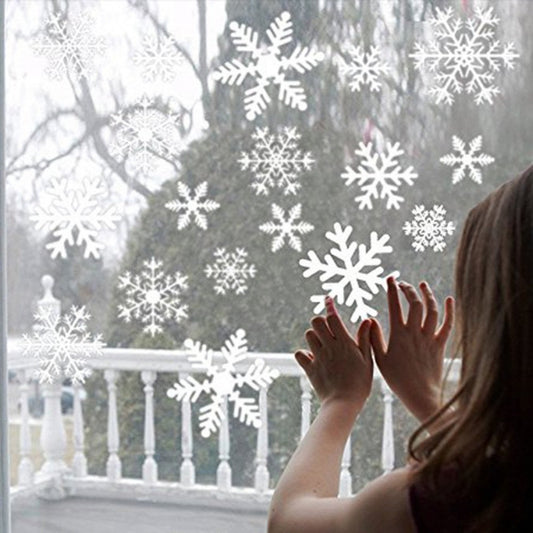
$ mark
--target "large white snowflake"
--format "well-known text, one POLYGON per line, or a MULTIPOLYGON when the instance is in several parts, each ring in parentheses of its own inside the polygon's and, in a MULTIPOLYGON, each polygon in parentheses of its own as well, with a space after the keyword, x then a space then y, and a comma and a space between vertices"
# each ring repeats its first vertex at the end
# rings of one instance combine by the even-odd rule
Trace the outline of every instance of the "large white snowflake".
POLYGON ((50 251, 53 260, 58 256, 66 259, 67 255, 66 245, 73 246, 80 246, 85 245, 84 257, 101 258, 100 252, 105 246, 96 240, 98 233, 104 229, 115 230, 115 224, 120 218, 114 206, 105 207, 102 201, 108 194, 106 187, 99 179, 82 179, 78 182, 70 183, 66 177, 62 179, 53 179, 46 192, 51 201, 45 206, 37 205, 30 219, 35 222, 37 230, 44 229, 53 232, 54 241, 45 245, 50 251))
POLYGON ((453 234, 455 227, 454 222, 445 222, 444 217, 446 210, 442 205, 434 205, 431 210, 427 210, 424 205, 417 205, 412 211, 414 218, 410 221, 406 221, 402 229, 406 235, 412 235, 414 238, 412 242, 412 246, 417 252, 424 251, 426 247, 432 247, 435 252, 442 252, 446 246, 445 237, 453 234))
POLYGON ((181 298, 184 290, 188 288, 187 277, 178 271, 173 276, 164 274, 161 270, 163 263, 152 257, 150 261, 144 261, 144 270, 138 275, 132 276, 129 271, 120 276, 118 285, 119 289, 124 290, 126 298, 125 305, 118 304, 119 317, 124 318, 125 322, 130 322, 132 318, 141 320, 145 326, 143 330, 153 336, 163 331, 161 324, 166 321, 173 320, 178 323, 187 316, 188 305, 182 304, 181 298))
POLYGON ((464 20, 453 18, 453 8, 449 7, 445 10, 436 9, 436 16, 429 20, 434 29, 435 39, 427 48, 418 43, 415 44, 415 51, 409 55, 415 60, 415 68, 421 70, 426 66, 434 77, 434 84, 428 92, 435 97, 437 103, 444 102, 451 105, 454 100, 454 94, 461 94, 465 89, 467 94, 473 94, 477 105, 486 102, 493 104, 493 97, 502 91, 494 84, 495 73, 500 71, 503 67, 513 69, 514 61, 520 55, 515 51, 513 43, 507 43, 503 49, 499 41, 494 38, 494 30, 500 20, 493 13, 492 6, 484 9, 478 6, 475 10, 475 15, 464 20))
MULTIPOLYGON (((380 237, 373 230, 370 235, 370 246, 368 250, 365 244, 358 244, 354 241, 349 242, 349 238, 352 232, 352 226, 342 227, 340 223, 334 223, 334 232, 326 232, 326 238, 335 244, 322 262, 314 251, 308 252, 308 258, 300 259, 299 264, 306 269, 303 274, 305 278, 320 273, 320 279, 324 291, 341 304, 345 303, 350 309, 355 303, 355 307, 350 318, 354 323, 358 320, 377 315, 377 311, 366 302, 372 298, 372 294, 377 294, 379 287, 386 288, 386 278, 390 275, 396 277, 400 275, 398 271, 392 272, 386 276, 382 275, 383 269, 378 254, 391 253, 393 250, 391 246, 386 244, 390 238, 387 233, 380 237), (371 292, 363 288, 363 282, 371 292)), ((319 313, 325 308, 324 295, 312 295, 310 299, 315 305, 314 312, 319 313)))
POLYGON ((267 128, 257 128, 251 136, 255 143, 251 153, 243 152, 239 161, 242 170, 250 169, 254 174, 254 180, 251 186, 258 195, 269 195, 269 188, 276 186, 283 189, 285 195, 297 193, 301 186, 298 180, 300 173, 306 170, 310 170, 314 162, 309 151, 304 153, 298 148, 298 142, 301 137, 296 128, 284 127, 280 134, 270 134, 267 128))
POLYGON ((463 140, 456 136, 452 136, 452 146, 456 153, 449 153, 440 158, 440 162, 450 167, 454 167, 452 175, 452 183, 454 184, 462 180, 465 176, 467 170, 469 173, 469 177, 478 184, 482 184, 482 177, 481 168, 495 162, 493 157, 480 151, 482 146, 482 136, 478 134, 469 144, 467 149, 466 144, 463 140))
POLYGON ((143 48, 134 54, 133 61, 141 70, 144 80, 150 82, 154 82, 159 79, 165 82, 170 82, 175 78, 178 66, 183 62, 183 54, 176 49, 176 43, 173 37, 169 36, 160 38, 145 36, 143 40, 143 48))
POLYGON ((373 152, 372 142, 366 143, 360 142, 355 154, 363 158, 355 171, 349 165, 341 176, 347 186, 351 185, 355 180, 365 194, 355 197, 355 202, 359 204, 359 209, 372 208, 372 198, 387 198, 386 209, 393 207, 399 209, 404 198, 399 195, 395 194, 402 182, 412 185, 414 180, 418 177, 411 165, 403 171, 396 159, 405 152, 399 148, 399 143, 387 143, 385 153, 373 152))
POLYGON ((341 61, 340 66, 340 70, 342 74, 347 76, 349 80, 349 86, 352 92, 361 90, 361 85, 368 85, 371 91, 381 91, 380 75, 381 76, 389 71, 389 66, 381 61, 379 48, 375 46, 371 46, 368 52, 364 52, 361 46, 354 47, 352 44, 345 46, 345 51, 349 56, 349 62, 341 61))
POLYGON ((272 252, 275 252, 284 246, 286 237, 289 245, 295 250, 301 251, 301 240, 298 234, 301 235, 308 233, 314 229, 314 226, 309 223, 301 221, 296 222, 301 216, 301 204, 297 204, 290 209, 287 216, 285 210, 276 204, 272 204, 272 215, 275 220, 263 224, 259 226, 259 230, 271 235, 276 234, 272 241, 272 252))
POLYGON ((178 194, 184 200, 176 199, 166 203, 165 207, 171 211, 179 213, 178 220, 177 229, 180 230, 186 227, 190 224, 192 215, 197 226, 204 230, 207 230, 207 218, 205 214, 213 211, 219 208, 220 204, 213 200, 205 198, 208 186, 206 180, 195 188, 192 196, 191 189, 184 183, 178 181, 178 194))
POLYGON ((153 170, 156 159, 172 159, 178 154, 182 147, 182 143, 178 128, 180 115, 169 113, 165 114, 152 107, 152 99, 145 95, 139 100, 132 110, 119 112, 111 116, 111 125, 116 128, 116 139, 111 145, 111 152, 113 156, 121 158, 130 157, 133 167, 144 174, 148 174, 153 170))
POLYGON ((256 358, 243 374, 237 372, 237 365, 247 358, 247 342, 244 329, 238 329, 225 343, 220 352, 224 361, 220 364, 214 364, 215 353, 205 345, 188 338, 184 343, 185 348, 193 353, 187 357, 194 368, 204 369, 207 376, 203 381, 198 381, 192 376, 182 379, 166 392, 169 397, 181 401, 196 402, 202 393, 209 396, 210 402, 201 408, 199 418, 202 437, 207 438, 220 427, 222 421, 225 417, 222 405, 225 399, 233 404, 233 417, 246 424, 258 428, 262 426, 258 406, 254 399, 241 396, 241 389, 245 384, 257 392, 260 388, 265 388, 279 376, 279 370, 267 367, 263 359, 256 358))
POLYGON ((34 52, 47 58, 48 64, 46 71, 50 78, 58 80, 71 71, 77 79, 90 76, 94 73, 94 58, 98 55, 103 55, 106 50, 106 44, 103 37, 96 37, 93 32, 94 19, 88 11, 78 15, 67 21, 60 12, 51 14, 46 23, 48 33, 35 39, 32 44, 34 52))
POLYGON ((105 345, 101 340, 101 335, 92 336, 87 330, 87 322, 91 317, 84 307, 77 308, 73 306, 68 314, 62 316, 49 307, 43 307, 35 316, 36 324, 31 335, 24 335, 24 350, 22 354, 32 356, 37 360, 39 367, 34 373, 41 383, 52 383, 56 381, 61 381, 65 378, 70 378, 74 384, 82 384, 90 372, 86 362, 90 358, 102 355, 102 350, 105 345))
POLYGON ((218 248, 214 254, 216 258, 214 265, 207 265, 204 271, 208 278, 212 277, 216 280, 214 289, 217 294, 225 295, 227 290, 233 290, 237 295, 245 293, 247 289, 246 279, 255 277, 256 270, 254 264, 248 265, 245 260, 247 256, 247 252, 241 248, 236 248, 234 252, 226 252, 225 248, 218 248))
POLYGON ((290 12, 284 11, 272 22, 266 32, 270 45, 259 47, 257 31, 245 24, 232 21, 229 26, 232 41, 238 51, 251 55, 249 64, 245 64, 237 59, 230 60, 219 67, 214 74, 214 79, 225 84, 240 86, 248 76, 254 79, 255 85, 245 90, 244 104, 247 120, 253 120, 263 112, 272 99, 266 89, 273 85, 278 86, 278 99, 288 106, 301 111, 307 109, 306 94, 299 80, 290 80, 285 78, 292 69, 301 74, 310 70, 325 58, 323 53, 311 50, 307 47, 296 46, 289 58, 282 54, 281 48, 291 42, 293 32, 290 12))

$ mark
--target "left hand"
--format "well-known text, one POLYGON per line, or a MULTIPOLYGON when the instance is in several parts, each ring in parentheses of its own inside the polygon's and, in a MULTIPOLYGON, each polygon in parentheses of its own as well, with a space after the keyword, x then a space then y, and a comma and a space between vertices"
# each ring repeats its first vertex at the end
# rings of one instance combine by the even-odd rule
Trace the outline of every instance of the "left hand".
POLYGON ((371 321, 365 320, 361 323, 357 332, 356 339, 350 334, 334 306, 333 301, 330 297, 326 297, 327 317, 315 316, 311 321, 312 329, 305 331, 305 336, 311 350, 299 350, 295 352, 295 358, 305 372, 314 388, 322 404, 335 400, 339 400, 352 404, 361 410, 371 391, 373 374, 373 360, 371 355, 370 334, 371 321))

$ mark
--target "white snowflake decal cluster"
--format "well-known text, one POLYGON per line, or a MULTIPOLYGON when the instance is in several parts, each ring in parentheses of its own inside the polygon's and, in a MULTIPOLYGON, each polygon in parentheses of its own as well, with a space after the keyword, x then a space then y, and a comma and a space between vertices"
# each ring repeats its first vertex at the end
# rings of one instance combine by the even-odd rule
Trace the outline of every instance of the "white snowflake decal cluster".
POLYGON ((87 367, 87 359, 102 355, 102 350, 105 345, 101 340, 101 334, 93 337, 87 330, 87 322, 91 317, 84 307, 78 308, 73 306, 68 314, 63 316, 46 306, 35 315, 36 324, 32 336, 24 335, 24 349, 23 354, 34 357, 38 361, 39 367, 35 374, 41 383, 53 383, 57 381, 61 382, 65 378, 70 378, 74 384, 82 384, 90 371, 87 367))
POLYGON ((478 134, 469 144, 468 148, 463 140, 456 136, 452 136, 452 146, 456 153, 447 154, 440 158, 440 162, 451 167, 455 167, 452 174, 452 183, 454 184, 462 180, 465 176, 468 169, 470 179, 479 184, 482 184, 482 177, 481 168, 495 162, 493 157, 480 151, 482 146, 482 136, 478 134))
POLYGON ((251 55, 251 63, 245 64, 237 59, 231 60, 220 66, 214 73, 214 79, 225 84, 240 86, 248 76, 254 79, 256 85, 245 90, 244 106, 247 120, 253 120, 263 112, 272 99, 266 89, 274 84, 279 90, 278 99, 288 106, 301 111, 307 109, 307 102, 305 93, 300 81, 287 79, 288 72, 294 70, 300 74, 310 70, 323 60, 324 56, 321 52, 316 52, 304 47, 297 45, 289 57, 282 55, 281 48, 291 42, 293 32, 290 12, 285 11, 280 14, 270 25, 266 32, 270 45, 266 46, 260 46, 257 32, 247 25, 232 21, 229 26, 232 41, 238 51, 251 55))
POLYGON ((192 215, 197 226, 204 230, 207 230, 207 218, 205 214, 213 211, 219 208, 220 204, 216 201, 205 198, 208 186, 206 180, 195 188, 193 195, 191 195, 191 189, 185 184, 178 181, 178 194, 183 200, 177 199, 166 203, 165 207, 171 211, 179 213, 178 220, 177 229, 180 230, 186 227, 190 224, 192 215))
POLYGON ((102 256, 100 252, 105 246, 96 240, 99 231, 105 228, 111 230, 115 229, 115 224, 120 218, 114 206, 104 207, 101 202, 102 198, 107 196, 107 189, 99 179, 84 179, 71 184, 67 178, 62 179, 53 179, 46 192, 51 202, 45 207, 38 205, 30 218, 35 223, 38 230, 43 229, 53 232, 54 241, 45 245, 50 251, 52 259, 58 257, 67 258, 67 252, 66 245, 73 246, 80 246, 85 245, 84 257, 98 259, 102 256))
POLYGON ((131 157, 132 164, 135 170, 140 171, 144 174, 149 174, 153 169, 156 158, 169 159, 175 157, 181 149, 182 143, 178 128, 180 116, 172 113, 165 114, 152 107, 152 99, 145 95, 136 103, 134 112, 121 112, 111 115, 111 125, 116 128, 116 139, 111 146, 111 152, 113 156, 121 158, 131 157))
POLYGON ((247 289, 246 280, 254 277, 256 272, 255 265, 248 265, 245 260, 247 256, 247 252, 241 248, 236 248, 234 252, 229 253, 223 248, 217 248, 214 254, 216 258, 214 265, 207 265, 204 271, 207 277, 215 279, 215 287, 214 289, 217 294, 225 295, 227 291, 232 290, 238 295, 245 293, 247 289))
POLYGON ((144 269, 141 274, 133 277, 129 271, 119 277, 118 289, 125 290, 126 304, 118 304, 119 316, 129 323, 132 318, 139 319, 145 326, 143 330, 153 336, 163 331, 161 324, 169 320, 178 322, 187 317, 188 306, 181 303, 182 293, 188 288, 187 277, 178 271, 173 276, 164 274, 161 270, 163 263, 152 257, 150 261, 144 261, 144 269))
POLYGON ((214 364, 214 352, 199 342, 188 338, 184 343, 185 348, 193 352, 188 358, 195 368, 204 369, 207 376, 203 381, 198 381, 192 376, 182 379, 166 392, 169 397, 181 401, 195 402, 203 392, 210 397, 210 402, 201 408, 199 418, 202 437, 207 438, 219 428, 224 417, 224 412, 222 406, 225 399, 233 403, 233 416, 246 424, 258 428, 262 426, 258 406, 254 399, 240 396, 243 385, 247 385, 256 391, 269 385, 279 376, 279 371, 266 366, 263 359, 255 359, 243 375, 237 372, 237 364, 247 358, 247 342, 244 329, 240 329, 227 340, 221 350, 224 362, 220 365, 214 364))
POLYGON ((404 223, 403 230, 405 234, 413 236, 412 247, 418 252, 424 251, 428 247, 432 247, 435 252, 442 252, 446 246, 445 237, 453 234, 455 227, 454 222, 445 222, 444 217, 447 210, 441 205, 435 205, 428 211, 424 205, 418 205, 411 211, 414 216, 413 221, 408 221, 404 223))
POLYGON ((297 204, 290 209, 288 215, 285 214, 285 210, 276 204, 272 204, 272 215, 275 221, 270 221, 259 226, 259 230, 270 235, 277 234, 273 239, 271 248, 272 252, 276 252, 284 246, 286 237, 290 247, 297 251, 301 251, 301 238, 297 235, 302 235, 308 233, 314 229, 314 225, 302 221, 296 222, 301 216, 301 204, 297 204))
POLYGON ((303 153, 298 147, 298 142, 301 136, 295 128, 285 127, 280 134, 270 134, 267 128, 257 128, 252 135, 255 145, 250 153, 243 152, 239 161, 242 170, 251 170, 254 174, 254 180, 251 186, 258 195, 269 195, 269 189, 275 186, 282 188, 285 195, 296 194, 302 185, 297 181, 301 173, 306 170, 310 170, 314 161, 310 152, 303 153))
POLYGON ((55 13, 50 16, 46 23, 48 35, 42 36, 34 40, 33 45, 34 52, 47 58, 48 64, 46 71, 50 78, 58 80, 65 76, 70 71, 78 79, 88 77, 94 73, 94 58, 99 55, 104 55, 106 48, 105 40, 101 37, 95 37, 93 31, 94 19, 88 11, 72 18, 69 25, 60 13, 55 13))
MULTIPOLYGON (((370 246, 368 250, 365 244, 358 244, 354 241, 349 243, 349 238, 352 232, 352 226, 342 227, 340 223, 335 223, 333 232, 326 232, 326 238, 334 243, 335 247, 330 250, 331 254, 326 254, 322 262, 314 251, 308 252, 308 258, 299 260, 299 264, 305 269, 303 274, 305 278, 320 273, 320 279, 324 291, 341 304, 345 303, 349 308, 356 304, 350 319, 354 323, 369 316, 377 316, 377 311, 366 302, 372 298, 372 294, 377 294, 379 286, 386 289, 386 277, 390 275, 395 277, 399 276, 399 272, 395 271, 385 276, 382 275, 384 269, 380 266, 382 261, 376 255, 393 252, 392 247, 386 244, 390 236, 386 234, 380 237, 373 230, 370 235, 370 246), (362 287, 362 283, 366 284, 370 292, 362 287), (344 298, 347 290, 348 296, 344 298)), ((309 299, 316 304, 314 312, 319 313, 325 309, 324 295, 314 295, 309 299)))
POLYGON ((492 104, 494 96, 502 92, 494 83, 495 73, 505 67, 510 69, 514 68, 514 61, 519 55, 514 49, 514 43, 507 43, 503 49, 499 41, 494 39, 494 29, 500 20, 493 14, 492 6, 486 9, 475 7, 475 16, 464 20, 453 18, 453 7, 445 10, 436 9, 436 16, 429 20, 435 32, 435 41, 427 48, 416 42, 414 53, 409 56, 415 59, 415 68, 421 70, 426 66, 434 76, 434 84, 428 92, 435 97, 437 103, 444 102, 451 105, 454 100, 454 94, 461 94, 465 89, 467 94, 473 94, 477 105, 487 102, 492 104))
POLYGON ((175 79, 177 69, 183 61, 183 54, 176 49, 176 43, 173 37, 169 36, 160 39, 148 36, 144 36, 142 49, 136 52, 133 58, 134 62, 141 70, 143 78, 148 82, 154 82, 159 79, 165 83, 169 82, 175 79))
POLYGON ((380 77, 389 72, 389 66, 381 61, 379 48, 375 46, 371 46, 369 52, 364 52, 360 46, 347 45, 344 50, 349 56, 349 62, 341 61, 340 66, 340 72, 349 79, 349 86, 352 92, 360 91, 362 85, 368 85, 371 91, 381 91, 381 86, 380 77))
POLYGON ((374 152, 372 142, 365 143, 360 142, 355 154, 363 158, 355 171, 349 165, 341 176, 347 186, 351 185, 355 180, 365 194, 355 197, 355 202, 359 204, 359 209, 372 208, 372 198, 387 198, 386 209, 393 207, 399 209, 404 198, 395 193, 403 181, 411 186, 418 176, 410 166, 403 171, 396 159, 405 152, 399 148, 399 143, 387 143, 386 151, 382 153, 374 152))

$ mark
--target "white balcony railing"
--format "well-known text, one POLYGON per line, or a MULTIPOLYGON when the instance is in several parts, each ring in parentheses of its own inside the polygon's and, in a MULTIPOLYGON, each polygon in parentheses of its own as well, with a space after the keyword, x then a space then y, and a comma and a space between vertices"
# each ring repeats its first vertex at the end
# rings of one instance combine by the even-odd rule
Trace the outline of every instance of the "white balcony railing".
MULTIPOLYGON (((36 472, 31 457, 30 419, 28 405, 29 380, 35 367, 34 359, 23 357, 21 342, 12 339, 8 344, 8 368, 17 372, 19 383, 20 407, 20 461, 18 467, 18 484, 10 490, 12 497, 32 491, 45 498, 60 499, 72 493, 88 496, 109 493, 125 498, 147 497, 160 501, 181 501, 184 493, 196 499, 207 497, 254 500, 267 503, 273 491, 269 486, 270 475, 267 464, 268 448, 268 389, 259 392, 259 407, 262 424, 257 430, 254 483, 252 488, 232 487, 231 467, 229 461, 231 457, 229 426, 227 416, 222 422, 218 437, 218 465, 216 473, 216 485, 199 485, 195 480, 194 446, 190 402, 181 401, 181 439, 180 482, 158 481, 158 466, 154 456, 157 445, 157 436, 154 430, 154 413, 153 390, 159 374, 170 372, 184 377, 189 373, 196 373, 183 350, 160 350, 105 348, 102 357, 90 360, 91 368, 104 371, 108 395, 107 443, 108 453, 105 476, 88 476, 84 444, 84 423, 79 386, 74 387, 73 422, 73 441, 74 455, 71 465, 65 464, 66 435, 61 412, 61 384, 43 384, 44 410, 40 442, 45 464, 36 472), (117 396, 121 394, 116 381, 123 371, 139 372, 142 384, 139 388, 139 394, 144 394, 145 411, 144 430, 144 447, 145 457, 142 469, 142 479, 127 479, 122 477, 117 396)), ((266 364, 280 371, 280 376, 289 376, 297 380, 301 389, 301 414, 300 437, 305 436, 311 422, 311 403, 312 393, 309 382, 290 353, 252 353, 251 357, 264 359, 266 364)), ((384 413, 381 449, 381 466, 384 473, 394 469, 394 426, 392 406, 393 395, 376 369, 374 380, 379 383, 384 413)), ((342 460, 339 497, 350 496, 352 491, 351 456, 351 444, 348 438, 342 460)), ((45 294, 39 305, 58 305, 51 292, 53 282, 45 277, 43 283, 45 294)), ((458 379, 459 365, 457 360, 449 376, 452 382, 458 379)), ((243 362, 237 371, 245 371, 249 363, 243 362)), ((221 353, 215 353, 215 364, 222 360, 221 353)))

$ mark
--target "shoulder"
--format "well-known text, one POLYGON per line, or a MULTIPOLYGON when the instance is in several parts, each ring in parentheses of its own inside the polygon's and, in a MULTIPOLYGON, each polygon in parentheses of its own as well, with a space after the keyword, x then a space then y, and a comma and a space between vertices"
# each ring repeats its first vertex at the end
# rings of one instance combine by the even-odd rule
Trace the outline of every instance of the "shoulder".
POLYGON ((393 471, 378 478, 369 483, 352 498, 327 498, 303 497, 296 499, 287 506, 286 519, 276 525, 270 524, 269 533, 276 533, 280 531, 287 533, 294 533, 304 531, 308 533, 321 533, 325 531, 337 533, 381 533, 385 531, 392 533, 416 533, 417 529, 412 516, 410 506, 408 476, 411 467, 404 467, 393 471))

